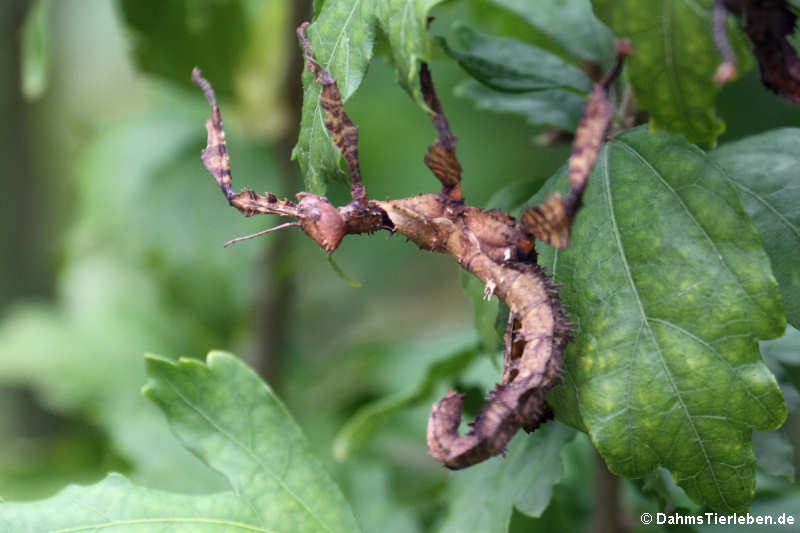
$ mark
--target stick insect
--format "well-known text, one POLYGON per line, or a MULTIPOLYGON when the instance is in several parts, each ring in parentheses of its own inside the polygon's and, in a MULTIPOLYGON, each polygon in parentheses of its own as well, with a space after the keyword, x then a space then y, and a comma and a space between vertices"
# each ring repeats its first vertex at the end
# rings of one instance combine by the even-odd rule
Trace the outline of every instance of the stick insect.
POLYGON ((405 236, 421 249, 449 254, 465 269, 483 282, 487 299, 494 295, 506 302, 510 310, 504 341, 504 369, 501 382, 496 386, 468 433, 459 435, 463 397, 452 390, 432 408, 426 436, 430 455, 451 469, 465 468, 502 452, 520 427, 531 432, 553 415, 545 400, 546 393, 559 381, 570 326, 553 282, 536 262, 535 240, 539 239, 557 248, 568 247, 571 227, 580 208, 584 189, 614 114, 606 92, 620 71, 623 58, 631 51, 627 45, 619 45, 615 67, 593 88, 583 117, 576 132, 569 167, 570 192, 564 197, 555 192, 543 204, 526 207, 519 220, 500 212, 466 205, 461 185, 461 166, 456 155, 456 141, 435 90, 428 64, 420 64, 420 87, 439 138, 429 146, 424 161, 441 184, 441 192, 387 201, 370 200, 361 177, 358 156, 358 130, 346 114, 335 79, 315 58, 303 24, 297 29, 307 67, 322 87, 320 102, 327 115, 325 124, 347 165, 352 202, 338 208, 325 198, 305 191, 297 194, 298 202, 248 190, 233 193, 230 163, 220 111, 212 87, 196 67, 191 77, 203 90, 213 112, 207 122, 208 144, 202 152, 202 161, 218 184, 229 204, 247 216, 258 214, 275 214, 295 219, 255 235, 298 226, 330 255, 346 235, 384 230, 405 236))

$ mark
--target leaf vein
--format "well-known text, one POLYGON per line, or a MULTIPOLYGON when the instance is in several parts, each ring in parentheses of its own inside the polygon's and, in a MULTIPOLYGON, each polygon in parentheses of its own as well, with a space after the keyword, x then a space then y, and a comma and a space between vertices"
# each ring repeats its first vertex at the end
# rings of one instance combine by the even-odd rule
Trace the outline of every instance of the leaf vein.
POLYGON ((328 525, 319 518, 302 498, 301 498, 265 463, 261 459, 253 450, 247 447, 222 427, 202 409, 197 405, 190 401, 172 381, 165 377, 165 381, 185 404, 196 412, 231 442, 253 458, 254 462, 257 464, 267 473, 293 498, 297 501, 306 512, 328 531, 333 532, 328 525))
POLYGON ((628 262, 621 239, 620 231, 617 222, 611 192, 611 186, 608 160, 610 151, 606 149, 602 161, 602 170, 606 201, 609 214, 609 218, 625 276, 630 286, 642 320, 652 340, 661 365, 669 384, 682 408, 682 409, 704 458, 705 462, 711 473, 714 485, 720 497, 725 505, 730 507, 723 493, 703 440, 700 436, 691 414, 680 393, 674 380, 671 370, 668 365, 651 329, 628 262))

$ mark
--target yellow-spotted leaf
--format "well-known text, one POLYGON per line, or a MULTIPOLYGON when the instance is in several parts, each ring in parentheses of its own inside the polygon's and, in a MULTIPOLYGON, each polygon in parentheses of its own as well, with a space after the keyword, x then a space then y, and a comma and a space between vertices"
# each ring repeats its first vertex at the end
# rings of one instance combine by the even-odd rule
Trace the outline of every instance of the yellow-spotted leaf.
MULTIPOLYGON (((578 215, 570 248, 559 252, 541 245, 540 260, 561 284, 563 300, 576 325, 576 333, 567 350, 563 383, 549 395, 558 418, 586 430, 613 473, 632 478, 643 478, 660 465, 666 467, 693 500, 721 512, 746 511, 754 494, 756 465, 751 439, 752 431, 778 428, 786 419, 786 405, 775 379, 760 357, 758 340, 782 336, 786 324, 777 285, 761 240, 724 171, 703 152, 680 136, 640 127, 621 134, 604 147, 584 195, 585 206, 578 215)), ((566 172, 560 172, 541 194, 566 188, 566 172)))

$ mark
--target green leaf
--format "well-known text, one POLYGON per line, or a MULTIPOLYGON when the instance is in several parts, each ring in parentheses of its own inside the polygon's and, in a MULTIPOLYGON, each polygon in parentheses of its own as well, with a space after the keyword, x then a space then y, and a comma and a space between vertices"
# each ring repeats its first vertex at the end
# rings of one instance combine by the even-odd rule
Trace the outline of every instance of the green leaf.
POLYGON ((263 526, 270 530, 315 531, 353 531, 358 530, 351 512, 342 494, 312 454, 304 437, 286 409, 265 383, 250 369, 232 355, 220 352, 210 352, 206 364, 193 359, 182 359, 177 363, 151 356, 147 358, 148 383, 143 390, 145 396, 157 403, 166 414, 172 431, 181 443, 212 468, 225 476, 237 494, 259 510, 263 526))
MULTIPOLYGON (((375 33, 374 0, 328 0, 307 32, 316 59, 336 79, 343 101, 347 100, 360 85, 371 57, 375 33)), ((321 88, 310 73, 304 70, 303 77, 304 90, 300 133, 291 157, 298 160, 307 188, 320 194, 324 193, 328 181, 336 179, 346 180, 346 174, 340 161, 341 157, 324 123, 327 114, 320 105, 321 88)))
POLYGON ((22 84, 21 91, 25 98, 32 101, 40 98, 44 93, 47 87, 50 67, 49 36, 51 31, 50 12, 53 4, 52 0, 37 0, 29 10, 22 29, 21 50, 21 80, 22 84))
POLYGON ((456 86, 455 91, 456 95, 473 101, 477 109, 490 111, 498 113, 509 113, 523 116, 529 124, 536 126, 547 125, 554 126, 566 131, 574 131, 577 127, 586 104, 586 98, 580 94, 564 90, 547 90, 518 94, 513 94, 498 92, 474 80, 467 80, 456 86))
POLYGON ((425 400, 431 395, 440 382, 450 379, 464 370, 476 357, 479 352, 475 346, 470 346, 457 351, 429 365, 423 377, 414 387, 402 392, 390 395, 362 406, 348 421, 338 434, 333 445, 334 455, 339 461, 344 461, 360 448, 400 410, 416 405, 425 400))
POLYGON ((596 467, 597 455, 587 435, 578 432, 574 438, 563 446, 560 455, 562 466, 562 477, 554 488, 550 504, 536 521, 535 526, 516 531, 520 533, 538 531, 591 531, 591 521, 596 503, 592 485, 586 481, 592 479, 596 467))
POLYGON ((222 96, 233 95, 236 63, 246 46, 248 35, 248 21, 240 1, 217 2, 174 1, 165 3, 157 0, 122 0, 119 5, 123 20, 127 27, 132 44, 131 53, 136 63, 142 71, 162 77, 191 88, 190 74, 193 66, 199 66, 207 78, 212 81, 218 94, 222 96))
POLYGON ((456 45, 462 50, 454 49, 442 41, 448 54, 459 62, 462 67, 477 80, 497 90, 511 92, 523 92, 566 88, 585 93, 591 89, 591 80, 578 68, 568 63, 556 55, 512 38, 494 37, 480 33, 464 25, 459 24, 454 28, 456 45))
POLYGON ((199 496, 180 495, 138 487, 118 475, 111 475, 99 484, 88 487, 70 487, 50 499, 33 503, 7 503, 0 505, 0 522, 7 525, 6 531, 76 531, 111 528, 127 532, 152 531, 155 526, 177 531, 343 532, 355 532, 359 529, 344 497, 310 452, 307 442, 283 405, 255 373, 229 353, 211 352, 205 364, 193 359, 182 359, 176 363, 152 356, 146 358, 149 381, 142 391, 165 411, 174 435, 203 461, 228 479, 233 492, 199 496))
POLYGON ((686 134, 688 141, 713 146, 725 127, 714 111, 714 104, 718 90, 713 83, 713 76, 721 60, 712 40, 710 7, 714 0, 700 0, 689 2, 682 0, 661 0, 646 5, 638 0, 594 0, 597 15, 610 26, 617 37, 631 39, 634 52, 625 62, 630 81, 635 91, 637 105, 648 111, 654 126, 686 134))
MULTIPOLYGON (((613 473, 633 478, 644 477, 659 465, 666 467, 693 500, 721 512, 742 511, 748 508, 754 491, 756 465, 750 436, 753 429, 769 430, 779 427, 786 418, 786 405, 774 378, 761 359, 756 339, 780 336, 785 327, 778 289, 759 238, 728 179, 713 160, 678 136, 638 128, 622 134, 604 147, 585 193, 585 206, 577 217, 570 249, 556 253, 547 246, 540 246, 541 262, 552 270, 555 280, 564 284, 561 297, 578 324, 576 335, 567 348, 564 382, 549 395, 559 418, 585 429, 613 473)), ((566 172, 557 173, 558 189, 566 190, 566 172)))
POLYGON ((559 42, 567 51, 576 57, 604 65, 609 64, 614 56, 614 43, 613 36, 609 28, 594 16, 590 0, 538 0, 534 2, 527 0, 493 0, 494 3, 518 14, 530 24, 559 42))
POLYGON ((427 109, 419 87, 418 77, 419 73, 419 62, 431 60, 431 39, 427 36, 428 13, 432 8, 444 0, 377 0, 378 8, 377 13, 383 32, 388 38, 392 53, 392 59, 397 71, 398 80, 401 86, 409 92, 422 109, 427 109))
POLYGON ((710 156, 723 167, 740 192, 744 206, 761 235, 772 263, 772 268, 779 283, 784 307, 789 323, 800 329, 800 245, 800 181, 797 170, 800 166, 800 128, 786 128, 767 132, 727 144, 712 152, 710 156))
POLYGON ((550 502, 554 486, 561 480, 562 474, 561 452, 564 445, 575 436, 575 431, 560 423, 549 423, 531 434, 518 433, 510 443, 505 457, 496 457, 463 471, 451 473, 448 513, 440 530, 441 533, 459 533, 467 531, 479 531, 483 533, 507 533, 514 506, 527 515, 537 517, 542 514, 550 502))
POLYGON ((641 489, 644 494, 658 502, 660 508, 668 512, 674 512, 679 509, 685 514, 697 514, 701 507, 692 501, 680 487, 676 485, 672 477, 666 469, 659 467, 650 473, 643 481, 641 485, 641 489))
MULTIPOLYGON (((392 55, 401 85, 409 91, 421 107, 427 109, 421 96, 418 80, 419 62, 430 59, 430 39, 427 33, 427 15, 429 10, 442 0, 327 0, 308 32, 316 60, 326 68, 337 81, 343 101, 347 100, 361 83, 372 55, 378 23, 387 36, 392 49, 392 55)), ((345 181, 347 177, 341 157, 324 124, 325 112, 320 105, 319 99, 321 88, 309 72, 303 74, 304 93, 300 133, 292 157, 298 160, 308 190, 323 194, 329 180, 345 181)))
POLYGON ((6 533, 19 533, 32 531, 46 533, 112 530, 125 533, 144 533, 168 529, 173 532, 199 533, 236 532, 266 532, 271 531, 260 526, 257 512, 249 503, 232 492, 202 496, 184 495, 151 489, 135 485, 121 475, 112 473, 99 483, 91 486, 70 486, 48 499, 27 503, 0 503, 0 525, 6 533))

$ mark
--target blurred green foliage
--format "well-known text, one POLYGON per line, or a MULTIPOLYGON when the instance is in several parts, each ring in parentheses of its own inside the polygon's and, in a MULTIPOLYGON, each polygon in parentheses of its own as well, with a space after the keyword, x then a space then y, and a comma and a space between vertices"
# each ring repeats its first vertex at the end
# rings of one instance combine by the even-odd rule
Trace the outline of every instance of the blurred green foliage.
MULTIPOLYGON (((290 196, 303 188, 287 163, 296 102, 287 88, 301 73, 290 57, 295 43, 291 1, 139 2, 21 1, 0 4, 2 30, 0 94, 0 159, 3 169, 0 185, 0 494, 7 501, 48 497, 69 483, 91 483, 116 470, 148 488, 206 494, 229 486, 176 442, 160 412, 141 397, 145 352, 200 357, 211 349, 233 350, 256 365, 262 287, 291 282, 295 289, 279 309, 287 325, 270 381, 308 436, 311 449, 341 485, 364 531, 433 531, 454 526, 453 518, 503 463, 498 458, 487 464, 474 483, 461 483, 426 456, 424 430, 430 402, 449 386, 467 390, 466 410, 473 414, 497 378, 495 307, 479 300, 480 286, 462 291, 457 268, 449 258, 425 254, 400 239, 380 235, 346 239, 334 258, 348 276, 363 283, 357 291, 344 283, 312 242, 297 233, 289 236, 272 279, 261 269, 273 236, 223 249, 224 240, 275 224, 261 217, 245 219, 228 207, 199 161, 208 109, 199 91, 187 84, 191 67, 198 64, 220 93, 236 185, 290 196), (343 464, 334 461, 332 444, 347 421, 371 408, 384 417, 343 464), (437 363, 458 369, 452 380, 436 374, 437 363), (476 336, 470 301, 481 323, 476 336)), ((458 143, 468 202, 517 208, 567 159, 568 145, 544 147, 534 142, 543 122, 571 130, 576 113, 539 121, 540 101, 514 102, 525 95, 503 95, 479 85, 460 91, 480 106, 524 115, 499 115, 474 109, 471 101, 453 96, 453 87, 475 85, 439 48, 433 47, 432 71, 458 143)), ((378 57, 346 106, 359 129, 362 174, 372 198, 395 198, 438 189, 421 159, 434 134, 429 118, 397 83, 394 65, 378 57)), ((595 457, 590 441, 580 433, 550 463, 553 501, 546 509, 510 500, 475 518, 494 525, 510 523, 510 531, 585 530, 591 522, 595 457)), ((762 344, 762 351, 789 403, 790 417, 778 437, 757 438, 758 490, 751 512, 800 511, 800 500, 792 475, 800 464, 795 445, 800 442, 796 392, 800 344, 790 328, 790 337, 762 344)), ((538 46, 571 61, 587 53, 513 1, 446 2, 431 9, 433 34, 451 38, 455 21, 492 35, 538 46)), ((800 121, 800 112, 763 89, 752 72, 719 93, 717 113, 728 124, 720 143, 800 121)), ((692 505, 665 470, 640 482, 620 481, 626 515, 692 505)), ((348 196, 341 183, 331 183, 327 194, 337 204, 348 196)), ((522 497, 524 488, 495 479, 502 491, 522 497)), ((580 14, 589 2, 569 2, 580 14)))

